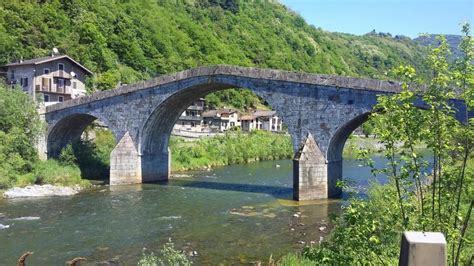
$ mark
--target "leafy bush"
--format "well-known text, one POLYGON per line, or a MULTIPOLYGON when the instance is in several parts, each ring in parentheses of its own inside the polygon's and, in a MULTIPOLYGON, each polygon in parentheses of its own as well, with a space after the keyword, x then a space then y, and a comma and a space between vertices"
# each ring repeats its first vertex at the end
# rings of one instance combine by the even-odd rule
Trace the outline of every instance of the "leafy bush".
POLYGON ((37 154, 34 145, 42 128, 42 125, 36 112, 35 106, 30 97, 17 88, 10 88, 0 83, 0 188, 7 188, 16 184, 18 176, 26 174, 32 170, 37 159, 37 154))
POLYGON ((392 71, 403 82, 400 94, 388 96, 379 96, 378 103, 374 109, 380 111, 372 115, 373 129, 383 146, 383 155, 387 160, 387 165, 379 169, 375 168, 372 161, 368 158, 367 163, 375 174, 384 173, 391 181, 385 186, 374 185, 368 193, 368 199, 351 199, 350 204, 344 208, 342 216, 335 220, 335 226, 328 240, 317 247, 305 248, 303 252, 304 257, 326 265, 367 265, 372 264, 391 265, 397 263, 400 249, 400 239, 403 231, 429 231, 442 232, 447 240, 448 261, 451 265, 470 264, 472 260, 474 230, 470 221, 474 204, 474 170, 472 145, 474 141, 474 120, 468 117, 468 111, 461 114, 467 125, 457 122, 454 117, 455 111, 449 103, 451 99, 457 97, 464 100, 466 110, 474 110, 474 67, 472 63, 474 55, 474 41, 470 34, 470 28, 467 23, 463 28, 464 37, 459 49, 465 54, 450 66, 448 61, 449 51, 445 38, 439 37, 440 46, 433 49, 428 59, 428 65, 434 77, 426 84, 422 83, 414 68, 409 66, 401 66, 392 71), (421 143, 425 143, 433 156, 429 161, 414 147, 421 143), (427 110, 421 110, 415 105, 421 96, 428 106, 427 110))
POLYGON ((156 256, 153 252, 148 254, 144 250, 141 258, 138 263, 139 266, 156 266, 161 265, 166 266, 170 265, 175 266, 187 266, 192 264, 192 261, 185 255, 183 251, 179 251, 175 249, 173 242, 169 239, 167 243, 163 245, 163 247, 160 252, 161 257, 156 256))
POLYGON ((78 185, 85 188, 90 186, 90 181, 82 179, 80 170, 77 166, 73 165, 64 165, 55 160, 48 160, 46 161, 38 161, 32 174, 34 175, 35 179, 35 183, 40 184, 49 184, 63 186, 67 186, 78 185))

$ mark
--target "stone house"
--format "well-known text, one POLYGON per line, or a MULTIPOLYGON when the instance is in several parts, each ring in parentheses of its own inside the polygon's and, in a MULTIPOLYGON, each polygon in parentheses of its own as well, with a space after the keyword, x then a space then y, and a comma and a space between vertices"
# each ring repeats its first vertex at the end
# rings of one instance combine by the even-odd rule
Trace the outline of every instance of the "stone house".
POLYGON ((204 121, 202 116, 205 104, 205 99, 201 98, 192 103, 189 107, 185 110, 177 121, 172 131, 182 131, 197 132, 201 132, 206 131, 207 127, 203 127, 204 121))
POLYGON ((217 110, 210 110, 202 113, 204 126, 208 127, 212 131, 220 131, 218 132, 226 131, 232 128, 236 127, 240 127, 240 123, 239 118, 240 114, 237 110, 229 109, 221 109, 217 110))
POLYGON ((0 72, 5 77, 7 84, 14 86, 20 86, 23 91, 31 95, 35 100, 41 97, 44 101, 45 105, 50 105, 59 102, 65 101, 82 96, 86 94, 85 83, 86 77, 92 75, 92 72, 68 56, 66 55, 54 55, 52 56, 44 57, 21 61, 7 64, 0 67, 0 72))

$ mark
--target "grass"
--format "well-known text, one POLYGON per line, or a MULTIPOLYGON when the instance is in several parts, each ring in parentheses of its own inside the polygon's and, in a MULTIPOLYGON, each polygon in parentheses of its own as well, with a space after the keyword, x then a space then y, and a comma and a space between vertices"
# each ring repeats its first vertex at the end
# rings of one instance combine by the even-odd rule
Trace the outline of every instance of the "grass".
POLYGON ((240 164, 263 160, 272 160, 293 158, 293 150, 290 136, 285 134, 277 134, 265 131, 254 131, 247 134, 240 132, 230 132, 222 136, 218 136, 211 138, 204 138, 191 142, 187 142, 182 138, 173 136, 170 141, 170 145, 172 160, 172 171, 181 171, 207 168, 215 166, 221 166, 235 164, 240 164))

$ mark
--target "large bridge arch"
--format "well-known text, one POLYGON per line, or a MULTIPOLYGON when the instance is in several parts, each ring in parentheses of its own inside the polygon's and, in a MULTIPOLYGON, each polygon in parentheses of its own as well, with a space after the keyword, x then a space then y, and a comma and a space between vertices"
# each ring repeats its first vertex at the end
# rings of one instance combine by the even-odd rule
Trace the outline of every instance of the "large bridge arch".
MULTIPOLYGON (((169 141, 173 127, 183 112, 195 100, 206 96, 207 94, 231 88, 244 89, 248 89, 252 91, 267 102, 278 114, 285 123, 288 119, 285 114, 268 93, 264 93, 268 88, 261 87, 246 80, 233 79, 232 77, 227 77, 223 79, 211 79, 205 80, 191 86, 183 87, 175 93, 171 95, 164 101, 154 109, 144 124, 139 135, 139 142, 141 177, 143 182, 150 182, 163 180, 167 180, 170 174, 170 156, 168 148, 169 141)), ((295 139, 296 134, 289 127, 289 132, 292 138, 293 147, 297 147, 298 143, 295 139)))

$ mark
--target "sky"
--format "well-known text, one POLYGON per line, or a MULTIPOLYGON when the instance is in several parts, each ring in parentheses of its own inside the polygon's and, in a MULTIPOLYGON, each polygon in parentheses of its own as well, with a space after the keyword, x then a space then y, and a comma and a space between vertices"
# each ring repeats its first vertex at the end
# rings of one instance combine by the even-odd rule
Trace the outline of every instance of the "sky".
POLYGON ((370 0, 280 0, 280 2, 300 14, 308 23, 327 31, 332 31, 349 33, 360 35, 370 32, 374 29, 378 32, 388 32, 394 35, 403 35, 414 38, 424 33, 439 34, 461 34, 461 28, 460 23, 465 22, 469 22, 474 32, 474 0, 370 0))

